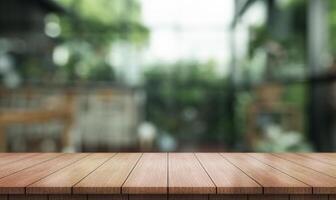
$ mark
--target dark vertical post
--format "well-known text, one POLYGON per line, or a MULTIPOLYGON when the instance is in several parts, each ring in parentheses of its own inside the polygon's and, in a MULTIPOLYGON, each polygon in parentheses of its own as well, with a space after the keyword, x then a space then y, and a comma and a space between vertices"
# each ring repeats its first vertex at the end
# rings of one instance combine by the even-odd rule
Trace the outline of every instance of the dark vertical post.
MULTIPOLYGON (((327 30, 327 18, 326 14, 327 8, 327 0, 309 0, 308 3, 308 46, 308 72, 310 77, 315 80, 326 72, 326 56, 328 55, 327 48, 328 37, 327 30)), ((308 111, 309 117, 308 122, 309 136, 317 151, 328 151, 331 149, 330 120, 328 120, 328 114, 330 111, 328 108, 328 87, 327 83, 319 81, 309 81, 309 94, 308 111)))
POLYGON ((239 5, 240 1, 235 1, 235 18, 230 30, 230 44, 231 58, 229 71, 229 75, 227 81, 228 86, 227 87, 228 91, 227 102, 228 113, 227 113, 229 117, 228 119, 230 123, 231 139, 229 142, 230 147, 233 148, 236 144, 236 139, 237 139, 236 135, 237 133, 235 123, 235 112, 236 90, 235 86, 236 78, 235 79, 236 74, 236 70, 237 66, 236 61, 236 51, 235 36, 236 20, 238 20, 239 5))

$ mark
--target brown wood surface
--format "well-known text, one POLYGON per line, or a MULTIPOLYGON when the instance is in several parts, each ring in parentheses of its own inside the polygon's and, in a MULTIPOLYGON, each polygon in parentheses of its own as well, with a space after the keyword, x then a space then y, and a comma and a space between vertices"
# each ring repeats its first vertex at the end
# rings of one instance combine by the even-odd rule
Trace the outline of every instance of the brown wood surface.
POLYGON ((291 195, 290 198, 290 200, 328 200, 328 195, 291 195))
POLYGON ((167 191, 168 183, 168 157, 167 153, 148 153, 143 155, 125 183, 122 188, 122 192, 128 194, 167 194, 168 190, 167 191))
POLYGON ((268 154, 259 154, 253 153, 249 154, 258 160, 279 170, 313 187, 313 193, 320 194, 336 194, 336 179, 327 175, 321 173, 311 169, 302 166, 284 159, 268 154))
POLYGON ((129 200, 128 195, 116 194, 108 194, 96 195, 90 194, 92 195, 88 195, 87 200, 129 200))
POLYGON ((299 153, 297 154, 305 157, 308 157, 319 161, 325 163, 333 165, 336 165, 336 155, 334 152, 333 154, 329 153, 299 153))
POLYGON ((322 173, 333 177, 336 178, 336 166, 334 166, 325 162, 321 162, 321 161, 315 158, 308 157, 297 154, 289 154, 285 153, 287 154, 272 154, 274 155, 281 158, 288 160, 304 167, 309 168, 322 173))
MULTIPOLYGON (((2 157, 10 155, 14 155, 15 153, 0 153, 0 157, 2 157)), ((21 153, 16 153, 18 154, 19 154, 21 153)), ((24 152, 23 154, 25 154, 24 152)))
POLYGON ((239 168, 256 181, 263 186, 265 194, 312 194, 312 188, 306 184, 278 170, 255 159, 248 155, 244 154, 231 154, 225 153, 221 155, 223 155, 228 161, 232 163, 239 168))
POLYGON ((209 195, 199 194, 188 195, 184 194, 172 194, 174 195, 169 195, 168 198, 170 200, 207 200, 209 199, 209 195))
POLYGON ((0 166, 14 162, 30 157, 31 157, 35 155, 39 155, 36 153, 1 153, 0 156, 1 160, 0 158, 0 166))
POLYGON ((288 200, 290 199, 290 195, 249 195, 248 198, 248 200, 288 200))
POLYGON ((62 155, 63 154, 51 153, 45 153, 41 154, 35 155, 32 157, 29 156, 17 162, 11 162, 11 163, 0 166, 0 178, 2 178, 17 172, 44 162, 55 158, 62 155))
POLYGON ((153 194, 150 195, 146 194, 130 194, 128 198, 130 200, 168 200, 168 195, 166 194, 167 195, 153 194))
POLYGON ((217 193, 220 194, 258 194, 262 193, 262 187, 252 179, 245 174, 238 168, 230 163, 219 154, 213 153, 197 153, 196 155, 199 160, 215 184, 217 188, 217 193))
POLYGON ((8 200, 12 199, 27 200, 59 199, 90 200, 130 200, 148 199, 152 200, 185 199, 193 200, 198 199, 230 200, 251 199, 293 199, 297 200, 304 199, 335 199, 336 177, 336 166, 332 163, 336 158, 336 154, 296 154, 288 153, 282 154, 236 153, 232 154, 226 153, 97 153, 77 154, 51 153, 9 154, 0 154, 0 200, 8 200))
MULTIPOLYGON (((25 187, 63 168, 71 164, 88 155, 89 154, 65 154, 60 156, 42 163, 18 172, 8 176, 0 179, 0 194, 25 194, 25 187)), ((35 157, 30 157, 33 158, 35 157)))
POLYGON ((209 194, 216 193, 216 188, 214 184, 193 153, 169 153, 169 166, 168 187, 169 185, 168 192, 171 194, 209 194))
POLYGON ((72 186, 73 186, 81 180, 87 176, 93 171, 100 166, 114 155, 113 153, 94 153, 69 166, 50 175, 33 184, 29 185, 26 189, 26 193, 31 194, 71 194, 72 190, 72 186))
POLYGON ((46 195, 9 195, 9 200, 48 200, 48 196, 46 195))
POLYGON ((48 195, 48 200, 87 200, 87 195, 48 195))
POLYGON ((209 200, 248 200, 248 195, 225 195, 221 194, 217 195, 217 194, 215 195, 211 194, 213 195, 209 195, 209 200))
POLYGON ((73 187, 73 192, 76 194, 121 194, 121 187, 126 180, 129 175, 131 171, 134 167, 141 155, 141 153, 119 153, 112 158, 103 165, 97 169, 92 173, 86 177, 73 187))

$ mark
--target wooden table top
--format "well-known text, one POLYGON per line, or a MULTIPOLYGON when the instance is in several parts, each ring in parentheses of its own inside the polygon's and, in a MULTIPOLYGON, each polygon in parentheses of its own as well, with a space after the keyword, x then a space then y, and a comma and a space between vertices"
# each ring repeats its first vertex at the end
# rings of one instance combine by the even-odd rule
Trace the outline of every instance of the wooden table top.
POLYGON ((295 154, 229 153, 77 153, 73 154, 59 153, 1 153, 0 158, 0 194, 296 194, 336 194, 336 154, 330 153, 295 154))

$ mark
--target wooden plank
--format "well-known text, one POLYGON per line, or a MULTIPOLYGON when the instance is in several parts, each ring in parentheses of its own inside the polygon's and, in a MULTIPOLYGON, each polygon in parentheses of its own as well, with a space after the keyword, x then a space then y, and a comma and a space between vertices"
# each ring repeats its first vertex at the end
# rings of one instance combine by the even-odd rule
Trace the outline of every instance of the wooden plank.
POLYGON ((26 157, 25 159, 19 160, 15 162, 12 162, 8 164, 1 166, 0 167, 0 178, 2 178, 17 172, 33 166, 44 162, 55 158, 59 156, 61 156, 61 154, 53 153, 43 153, 32 157, 26 157))
POLYGON ((166 200, 168 199, 168 195, 153 194, 151 195, 140 194, 132 195, 133 194, 129 195, 129 200, 166 200))
POLYGON ((302 166, 313 169, 314 170, 322 173, 336 178, 336 167, 334 166, 309 157, 305 157, 297 154, 290 154, 287 153, 283 154, 272 154, 274 155, 281 158, 288 160, 302 166))
POLYGON ((248 200, 289 200, 290 196, 289 198, 289 195, 249 195, 248 198, 248 200))
POLYGON ((48 200, 48 196, 46 195, 9 195, 9 200, 48 200))
POLYGON ((88 195, 88 200, 128 200, 128 195, 116 194, 107 194, 103 195, 88 195))
POLYGON ((336 154, 332 154, 318 153, 299 153, 298 155, 306 157, 317 160, 321 162, 326 163, 332 165, 336 165, 336 154))
MULTIPOLYGON (((15 154, 17 153, 1 153, 0 151, 0 158, 6 156, 15 154)), ((20 154, 19 152, 18 154, 20 154)))
POLYGON ((169 195, 169 200, 207 200, 209 199, 209 195, 200 194, 188 195, 183 194, 178 195, 174 194, 176 195, 169 195))
POLYGON ((87 200, 87 195, 57 195, 53 194, 55 195, 49 195, 49 196, 48 200, 87 200))
MULTIPOLYGON (((0 191, 11 196, 0 195, 1 198, 9 199, 36 199, 45 198, 48 193, 52 198, 71 199, 106 198, 115 200, 166 199, 214 199, 218 200, 241 199, 259 199, 313 199, 328 199, 328 195, 311 195, 312 191, 316 193, 330 194, 335 193, 336 179, 332 174, 335 170, 335 166, 314 158, 297 154, 234 154, 186 153, 176 154, 156 153, 142 154, 138 153, 102 154, 98 153, 85 156, 87 154, 39 154, 22 157, 23 154, 15 154, 22 158, 16 161, 12 155, 0 154, 0 160, 10 156, 11 162, 0 166, 0 172, 3 176, 0 180, 0 191), (247 193, 245 184, 250 182, 258 188, 262 185, 266 195, 259 195, 247 193), (91 195, 72 195, 79 187, 81 193, 91 195), (18 193, 23 194, 26 186, 27 195, 13 195, 18 193), (237 189, 232 192, 231 185, 236 185, 237 189), (228 193, 221 194, 221 189, 228 193), (67 195, 51 195, 53 194, 69 194, 67 195)), ((332 160, 336 158, 336 154, 321 154, 324 159, 332 160)), ((329 199, 335 199, 335 195, 330 195, 329 199)))
POLYGON ((18 172, 8 176, 0 179, 0 194, 25 194, 25 187, 63 168, 71 164, 88 155, 89 154, 65 154, 42 163, 18 172))
POLYGON ((296 164, 292 162, 275 156, 270 154, 260 153, 251 153, 250 155, 262 162, 275 168, 313 187, 313 193, 320 194, 336 194, 336 179, 327 175, 318 172, 300 165, 296 164))
MULTIPOLYGON (((316 153, 316 154, 320 154, 324 155, 328 157, 332 157, 330 158, 335 159, 336 157, 336 152, 331 152, 333 153, 316 153)), ((310 154, 314 154, 315 153, 312 153, 310 154)))
POLYGON ((290 200, 328 200, 328 195, 290 195, 290 200))
POLYGON ((29 194, 71 194, 72 190, 72 186, 74 185, 91 173, 114 155, 113 153, 93 153, 77 162, 62 169, 48 176, 33 184, 26 187, 26 193, 29 194))
POLYGON ((168 153, 145 153, 141 158, 136 166, 126 181, 122 188, 122 192, 126 194, 167 194, 168 190, 167 191, 168 183, 168 153))
POLYGON ((255 159, 250 156, 243 154, 229 154, 225 153, 221 155, 223 155, 228 161, 232 163, 239 168, 256 181, 263 186, 265 194, 311 194, 313 189, 309 186, 297 180, 278 170, 255 159))
POLYGON ((197 153, 196 155, 199 160, 215 184, 217 188, 217 193, 220 194, 258 194, 262 193, 262 187, 252 179, 245 174, 239 169, 223 158, 220 154, 208 153, 197 153))
POLYGON ((331 152, 333 153, 300 153, 303 154, 309 154, 314 155, 314 154, 322 156, 329 158, 333 160, 336 158, 336 152, 331 152))
POLYGON ((130 173, 133 168, 140 157, 142 153, 119 153, 104 164, 88 176, 82 180, 73 187, 73 192, 76 194, 121 194, 121 187, 130 173))
POLYGON ((1 153, 0 162, 0 166, 12 163, 13 162, 15 162, 26 158, 31 157, 35 155, 39 155, 36 153, 1 153))
POLYGON ((209 195, 209 200, 248 200, 248 195, 217 195, 217 194, 215 195, 211 194, 213 195, 209 195))
POLYGON ((215 186, 201 165, 198 161, 194 154, 190 153, 169 153, 169 167, 168 186, 169 184, 168 192, 171 194, 209 194, 216 193, 216 188, 215 186))

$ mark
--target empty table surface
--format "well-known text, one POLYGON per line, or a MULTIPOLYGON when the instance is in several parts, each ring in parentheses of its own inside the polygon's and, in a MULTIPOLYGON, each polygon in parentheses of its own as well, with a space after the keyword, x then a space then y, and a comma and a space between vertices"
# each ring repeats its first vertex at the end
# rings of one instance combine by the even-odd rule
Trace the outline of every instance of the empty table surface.
POLYGON ((278 154, 254 153, 76 153, 72 154, 66 153, 32 153, 28 154, 18 153, 5 153, 0 155, 0 197, 5 195, 126 195, 130 197, 136 195, 173 195, 177 200, 179 195, 205 195, 209 196, 224 195, 256 195, 256 199, 260 195, 290 195, 324 195, 331 200, 336 192, 336 153, 315 153, 311 154, 293 153, 278 154))

